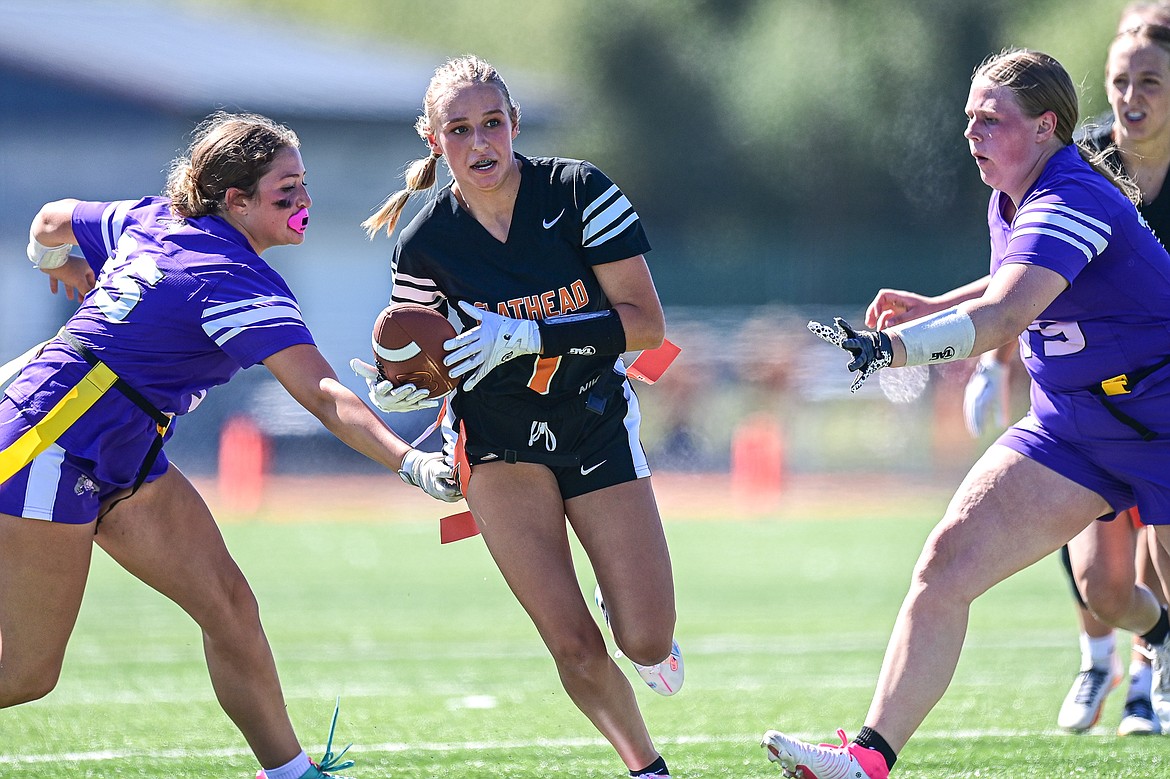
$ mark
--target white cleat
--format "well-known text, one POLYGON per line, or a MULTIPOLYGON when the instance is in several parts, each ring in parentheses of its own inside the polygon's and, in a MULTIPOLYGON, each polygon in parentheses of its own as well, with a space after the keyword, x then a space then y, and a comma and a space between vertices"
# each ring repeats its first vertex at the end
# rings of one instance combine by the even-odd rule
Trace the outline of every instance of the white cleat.
POLYGON ((842 730, 837 730, 842 745, 821 744, 816 745, 793 738, 771 729, 764 735, 761 745, 766 748, 769 761, 779 763, 785 777, 792 779, 888 779, 889 772, 884 759, 878 752, 850 743, 842 730))
POLYGON ((669 696, 675 694, 681 687, 685 677, 683 659, 677 641, 672 641, 672 647, 670 656, 659 663, 651 666, 643 666, 631 661, 638 674, 651 689, 663 696, 669 696))
MULTIPOLYGON (((664 696, 671 696, 678 692, 682 685, 685 677, 684 661, 677 641, 673 640, 670 655, 657 664, 646 666, 630 661, 638 674, 649 688, 664 696)), ((596 585, 594 595, 596 604, 600 609, 608 627, 610 627, 608 614, 600 588, 596 585)), ((614 654, 615 659, 623 657, 623 653, 618 649, 614 654)))
POLYGON ((1098 723, 1107 695, 1120 684, 1124 673, 1116 656, 1105 669, 1092 668, 1080 672, 1075 679, 1063 702, 1059 712, 1057 724, 1062 729, 1070 732, 1079 733, 1088 731, 1098 723))
POLYGON ((1170 733, 1170 636, 1160 644, 1152 646, 1152 679, 1151 702, 1159 723, 1161 732, 1165 734, 1170 733))

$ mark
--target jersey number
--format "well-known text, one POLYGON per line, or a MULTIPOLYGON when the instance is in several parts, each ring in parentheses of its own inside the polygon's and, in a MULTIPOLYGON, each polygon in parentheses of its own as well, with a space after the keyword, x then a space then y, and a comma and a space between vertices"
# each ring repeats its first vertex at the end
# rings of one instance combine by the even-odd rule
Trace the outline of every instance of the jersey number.
POLYGON ((1050 357, 1071 355, 1081 351, 1086 347, 1084 335, 1078 323, 1072 322, 1035 321, 1028 326, 1028 331, 1037 335, 1021 340, 1021 351, 1024 358, 1032 357, 1034 353, 1032 346, 1034 341, 1038 343, 1044 356, 1050 357))
POLYGON ((94 297, 95 304, 107 319, 121 322, 140 301, 144 289, 155 285, 163 276, 152 256, 142 253, 135 255, 137 243, 133 238, 123 235, 119 240, 116 254, 103 268, 94 297))

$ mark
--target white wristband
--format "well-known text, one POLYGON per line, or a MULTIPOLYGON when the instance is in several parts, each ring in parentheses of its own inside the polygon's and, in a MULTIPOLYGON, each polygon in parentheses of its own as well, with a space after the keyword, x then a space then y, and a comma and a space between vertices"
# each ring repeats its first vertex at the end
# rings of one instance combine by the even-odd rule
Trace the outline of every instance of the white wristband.
POLYGON ((969 316, 953 307, 940 312, 892 329, 899 337, 906 351, 906 366, 940 363, 964 359, 970 356, 975 340, 975 328, 969 316))
POLYGON ((74 245, 68 243, 53 247, 45 246, 30 235, 30 241, 26 250, 28 258, 35 268, 42 270, 50 270, 61 267, 68 259, 74 245))

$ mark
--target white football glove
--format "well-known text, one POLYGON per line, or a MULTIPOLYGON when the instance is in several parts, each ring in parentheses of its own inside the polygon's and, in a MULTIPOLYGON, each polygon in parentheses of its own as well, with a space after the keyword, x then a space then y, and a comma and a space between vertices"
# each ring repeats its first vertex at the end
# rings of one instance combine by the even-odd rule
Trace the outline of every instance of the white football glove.
POLYGON ((477 320, 479 324, 446 341, 443 346, 449 352, 443 363, 450 368, 449 375, 454 379, 469 373, 463 385, 464 391, 470 391, 495 367, 507 361, 526 354, 538 354, 542 348, 538 323, 533 320, 508 318, 473 306, 465 301, 460 301, 458 305, 469 316, 477 320))
POLYGON ((368 396, 373 404, 384 412, 407 412, 438 407, 440 400, 430 398, 429 390, 416 388, 415 384, 406 384, 396 387, 380 376, 376 368, 354 357, 350 363, 350 367, 357 376, 365 380, 369 390, 368 396))
POLYGON ((404 458, 399 475, 406 484, 418 487, 432 497, 445 502, 455 502, 463 497, 458 482, 454 480, 453 468, 447 464, 442 452, 426 452, 416 449, 411 449, 404 458))
POLYGON ((999 428, 1006 428, 1008 424, 1007 383, 1007 367, 997 359, 994 352, 988 352, 981 355, 977 368, 968 381, 964 393, 963 411, 966 427, 971 436, 979 437, 985 429, 985 421, 992 416, 999 428))

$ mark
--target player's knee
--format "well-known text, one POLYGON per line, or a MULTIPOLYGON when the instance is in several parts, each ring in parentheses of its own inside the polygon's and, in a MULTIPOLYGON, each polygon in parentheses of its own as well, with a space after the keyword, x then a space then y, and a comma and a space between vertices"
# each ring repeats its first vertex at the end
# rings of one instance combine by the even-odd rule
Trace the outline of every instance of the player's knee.
POLYGON ((60 676, 61 666, 57 664, 53 666, 45 666, 19 673, 14 672, 8 668, 0 668, 0 708, 5 708, 37 700, 46 696, 55 688, 60 676))
POLYGON ((970 552, 951 542, 949 534, 936 531, 928 540, 915 566, 910 591, 912 596, 923 597, 970 604, 981 592, 974 584, 979 578, 971 575, 969 570, 974 561, 970 552))
POLYGON ((621 648, 626 657, 638 664, 647 666, 658 664, 670 656, 672 649, 672 635, 664 636, 647 636, 636 644, 623 643, 621 648))
POLYGON ((673 618, 665 624, 655 625, 648 622, 637 623, 632 629, 624 625, 621 632, 615 632, 615 640, 619 648, 628 659, 641 665, 654 665, 669 657, 672 649, 673 633, 673 618))
POLYGON ((1115 580, 1104 577, 1090 577, 1077 584, 1083 595, 1087 608, 1101 621, 1107 624, 1114 624, 1128 613, 1131 608, 1134 591, 1134 582, 1130 579, 1121 579, 1115 580))
POLYGON ((561 634, 548 641, 548 647, 556 663, 561 676, 592 678, 610 661, 604 641, 596 630, 591 631, 584 629, 561 634))
POLYGON ((242 575, 237 575, 224 582, 201 608, 190 612, 207 636, 214 638, 231 634, 233 641, 241 640, 241 636, 260 631, 259 605, 254 593, 242 575))

